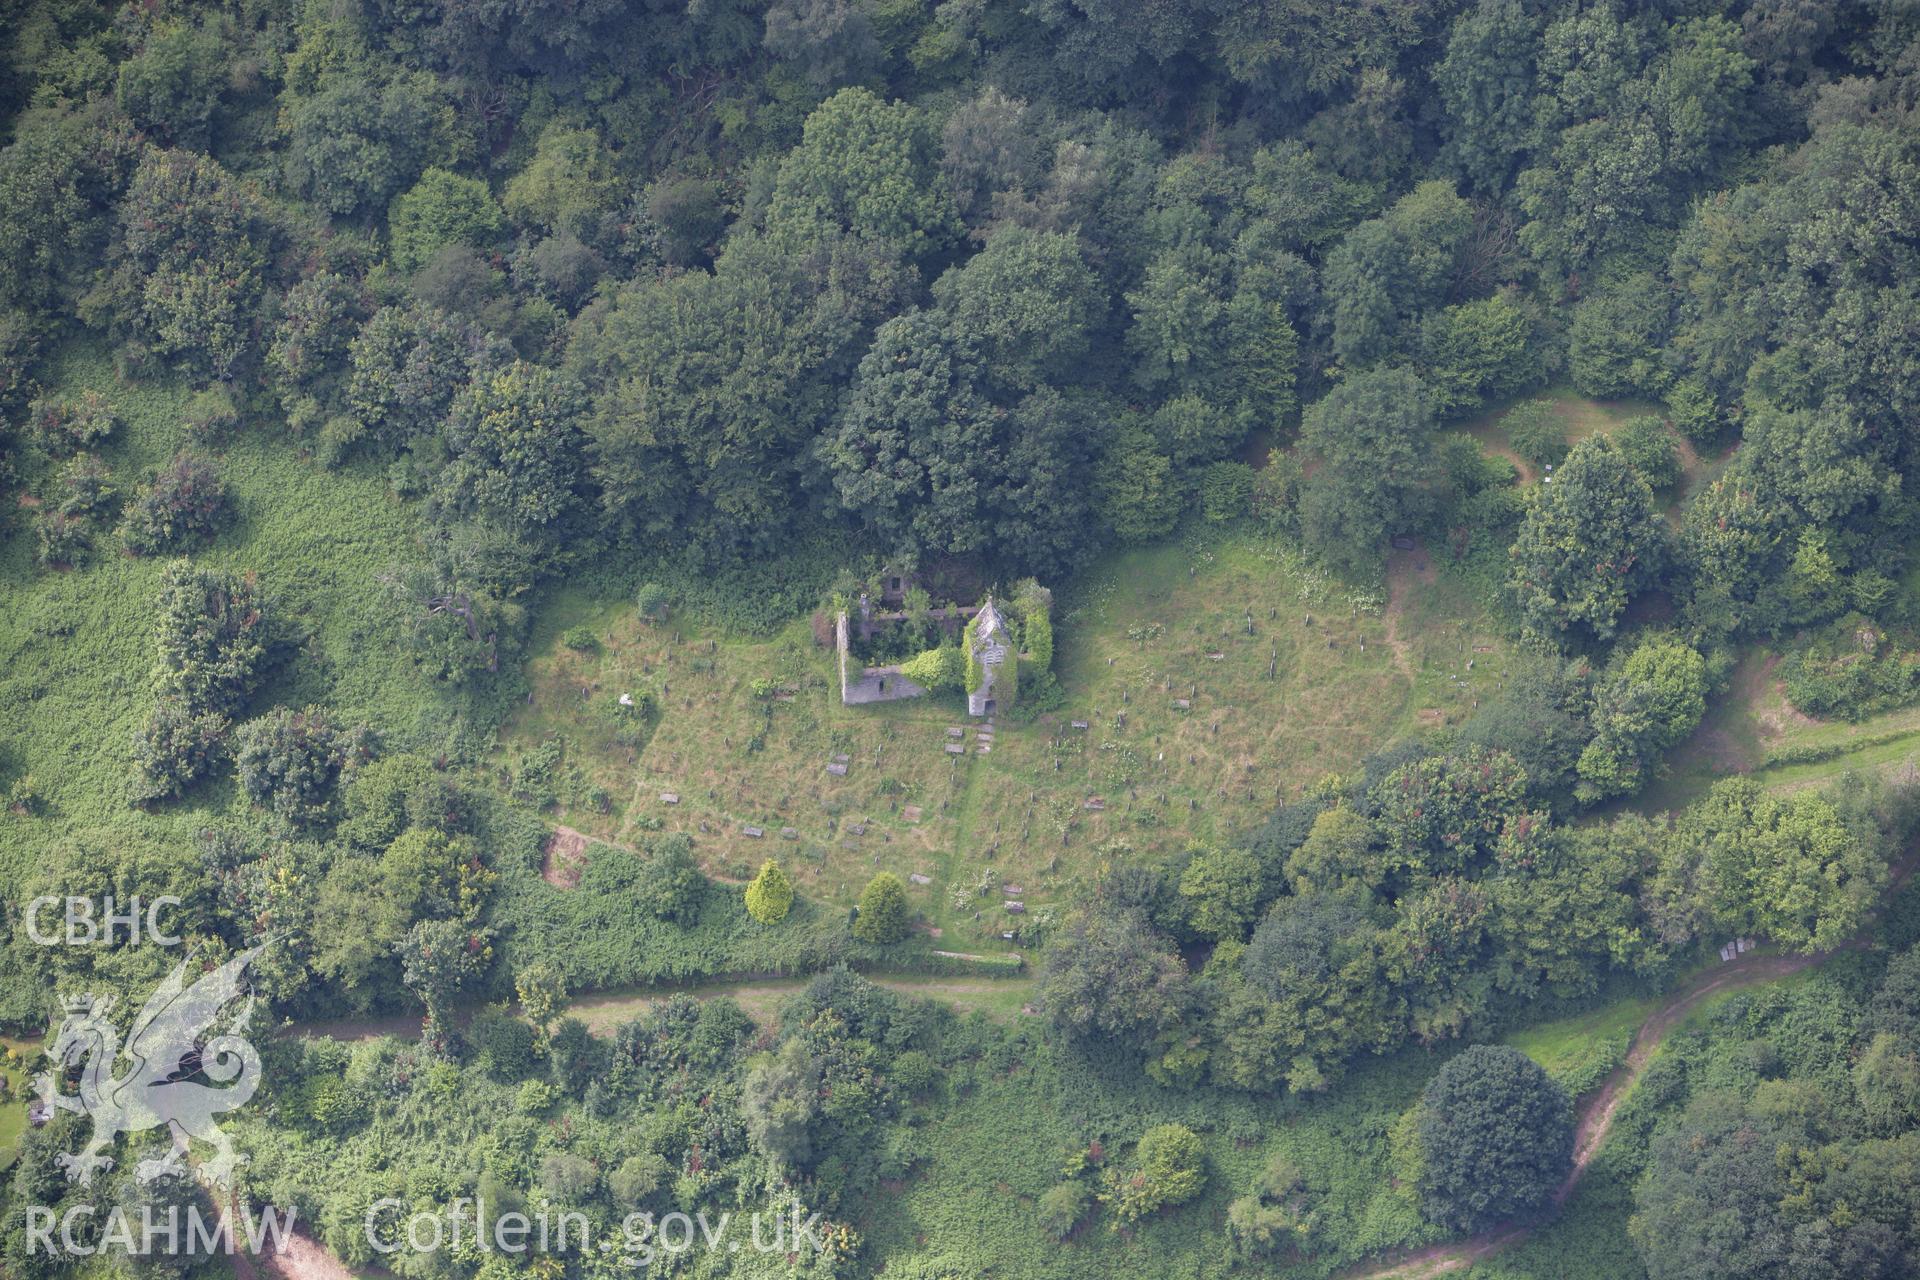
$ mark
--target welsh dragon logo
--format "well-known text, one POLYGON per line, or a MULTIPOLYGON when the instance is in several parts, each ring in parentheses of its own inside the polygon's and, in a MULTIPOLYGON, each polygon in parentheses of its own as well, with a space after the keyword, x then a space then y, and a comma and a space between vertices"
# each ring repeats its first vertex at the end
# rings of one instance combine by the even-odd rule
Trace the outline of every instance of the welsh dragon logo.
POLYGON ((242 1107, 257 1089, 260 1071, 259 1053, 243 1035, 254 1004, 251 995, 219 1034, 207 1035, 224 1008, 242 997, 241 975, 265 945, 234 956, 215 971, 188 985, 184 960, 152 994, 130 1027, 124 1048, 108 1015, 114 999, 83 996, 63 1001, 66 1013, 50 1055, 59 1067, 34 1080, 40 1098, 52 1107, 87 1114, 94 1122, 91 1139, 81 1152, 58 1157, 69 1178, 88 1186, 96 1171, 111 1170, 114 1161, 104 1153, 120 1134, 167 1127, 174 1142, 164 1157, 139 1161, 134 1171, 141 1183, 185 1170, 182 1160, 192 1138, 211 1144, 215 1153, 201 1171, 224 1189, 243 1160, 213 1117, 242 1107), (79 1066, 78 1094, 60 1094, 58 1083, 79 1066), (119 1056, 131 1063, 120 1075, 109 1074, 119 1056), (192 1078, 202 1075, 226 1088, 214 1088, 192 1078))

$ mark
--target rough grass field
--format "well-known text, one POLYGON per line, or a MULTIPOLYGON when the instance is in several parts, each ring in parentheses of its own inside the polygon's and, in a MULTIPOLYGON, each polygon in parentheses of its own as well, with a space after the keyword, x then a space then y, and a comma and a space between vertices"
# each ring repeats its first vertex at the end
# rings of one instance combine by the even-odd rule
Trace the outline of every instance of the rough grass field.
POLYGON ((712 874, 740 879, 768 855, 782 858, 806 893, 849 904, 876 869, 929 879, 909 891, 943 946, 998 946, 1019 923, 1001 904, 1016 895, 1031 911, 1063 897, 1069 881, 1102 857, 1158 855, 1256 823, 1278 801, 1398 737, 1461 722, 1506 670, 1507 649, 1464 589, 1439 576, 1421 551, 1396 553, 1384 598, 1347 592, 1315 574, 1287 549, 1238 533, 1114 556, 1055 602, 1060 707, 1038 715, 1000 714, 987 738, 956 695, 849 709, 840 705, 833 656, 798 619, 770 640, 736 639, 679 619, 643 625, 630 607, 563 595, 543 620, 530 673, 532 699, 506 725, 497 762, 504 783, 553 802, 555 821, 592 837, 634 846, 652 830, 688 831, 712 874), (558 642, 560 633, 586 625, 596 642, 582 651, 558 642), (846 756, 845 777, 827 772, 836 756, 846 756), (655 710, 621 708, 622 693, 655 710))
MULTIPOLYGON (((96 534, 93 555, 73 570, 41 568, 33 562, 32 504, 57 481, 44 465, 22 475, 26 501, 7 514, 7 535, 0 545, 0 781, 31 774, 46 803, 40 815, 0 817, 0 870, 19 871, 33 854, 78 828, 110 827, 130 837, 189 840, 202 809, 236 803, 230 787, 212 784, 180 804, 138 813, 126 804, 130 737, 149 710, 148 679, 152 664, 151 609, 165 560, 124 554, 110 530, 96 534)), ((250 713, 278 704, 326 704, 344 721, 377 724, 390 743, 441 741, 469 711, 420 678, 407 657, 384 575, 405 557, 416 533, 416 516, 390 495, 375 468, 326 472, 262 426, 252 426, 202 449, 220 466, 236 511, 231 526, 193 555, 205 563, 259 576, 274 617, 291 639, 251 703, 250 713)), ((181 421, 186 394, 170 383, 122 384, 99 349, 70 345, 57 365, 50 386, 61 394, 94 388, 108 397, 126 423, 100 451, 122 496, 190 439, 181 421)))

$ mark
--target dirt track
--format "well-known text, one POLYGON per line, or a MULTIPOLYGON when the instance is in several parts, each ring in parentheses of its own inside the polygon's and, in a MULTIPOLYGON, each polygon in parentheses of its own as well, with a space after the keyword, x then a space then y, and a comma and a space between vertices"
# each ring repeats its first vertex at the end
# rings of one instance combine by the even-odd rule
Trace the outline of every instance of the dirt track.
MULTIPOLYGON (((1669 1032, 1705 998, 1720 991, 1774 981, 1822 963, 1832 952, 1812 955, 1748 955, 1699 974, 1636 1029, 1625 1059, 1581 1109, 1576 1126, 1573 1164, 1552 1200, 1556 1207, 1564 1205, 1577 1187, 1591 1161, 1605 1141, 1619 1103, 1669 1032)), ((1390 1255, 1341 1274, 1347 1280, 1418 1280, 1463 1269, 1527 1237, 1528 1228, 1505 1224, 1467 1238, 1390 1255)))
MULTIPOLYGON (((1669 1032, 1703 1000, 1716 992, 1774 981, 1822 964, 1836 951, 1808 955, 1750 954, 1698 974, 1636 1028, 1627 1056, 1579 1112, 1572 1168, 1552 1197, 1555 1208, 1565 1205, 1609 1132, 1617 1106, 1669 1032)), ((1466 1238, 1407 1251, 1393 1251, 1340 1273, 1341 1280, 1422 1280, 1460 1270, 1505 1249, 1529 1235, 1529 1228, 1508 1223, 1466 1238)), ((1920 857, 1909 856, 1892 869, 1883 900, 1891 897, 1920 864, 1920 857)), ((1839 950, 1865 947, 1873 933, 1870 926, 1839 950)))

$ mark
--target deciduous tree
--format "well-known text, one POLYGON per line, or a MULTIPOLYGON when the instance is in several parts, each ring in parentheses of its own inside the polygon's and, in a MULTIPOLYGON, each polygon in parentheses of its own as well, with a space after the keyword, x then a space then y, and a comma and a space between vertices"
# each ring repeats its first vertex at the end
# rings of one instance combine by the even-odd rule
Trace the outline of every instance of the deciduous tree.
POLYGON ((1470 1047, 1443 1066, 1423 1093, 1418 1127, 1426 1164, 1420 1191, 1423 1211, 1431 1220, 1456 1230, 1476 1230, 1538 1209, 1569 1169, 1572 1152, 1572 1108, 1565 1091, 1526 1055, 1507 1046, 1470 1047))

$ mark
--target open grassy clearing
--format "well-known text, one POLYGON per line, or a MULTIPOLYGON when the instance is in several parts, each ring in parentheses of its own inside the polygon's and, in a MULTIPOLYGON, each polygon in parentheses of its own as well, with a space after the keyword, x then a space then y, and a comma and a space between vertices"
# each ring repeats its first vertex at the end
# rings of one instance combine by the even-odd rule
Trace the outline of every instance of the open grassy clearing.
MULTIPOLYGON (((22 1064, 0 1064, 0 1080, 4 1080, 6 1087, 5 1101, 0 1102, 0 1172, 12 1166, 18 1140, 27 1127, 27 1109, 33 1095, 30 1072, 22 1064)), ((40 1046, 12 1037, 0 1037, 0 1045, 27 1058, 37 1051, 40 1046)))
POLYGON ((1657 996, 1620 999, 1581 1015, 1537 1024, 1502 1036, 1502 1042, 1523 1051, 1558 1081, 1583 1083, 1590 1089, 1623 1057, 1633 1033, 1660 1002, 1657 996))
MULTIPOLYGON (((760 1027, 777 1028, 780 1007, 805 987, 809 978, 791 978, 742 983, 716 983, 676 988, 648 988, 626 992, 600 992, 570 1000, 561 1014, 581 1019, 596 1035, 611 1035, 618 1026, 640 1017, 650 1008, 680 993, 702 998, 726 997, 735 1001, 760 1027)), ((999 1021, 1010 1021, 1032 997, 1031 979, 911 978, 869 974, 871 981, 907 996, 932 1000, 964 1014, 977 1010, 999 1021)))
MULTIPOLYGON (((1552 402, 1552 416, 1563 428, 1569 445, 1596 433, 1611 432, 1635 417, 1664 412, 1659 402, 1644 400, 1595 400, 1587 398, 1563 383, 1497 403, 1454 427, 1477 440, 1487 452, 1506 458, 1514 464, 1527 484, 1537 478, 1533 466, 1513 451, 1503 420, 1508 411, 1522 402, 1541 399, 1552 402)), ((1698 460, 1689 449, 1682 458, 1690 463, 1698 460)), ((1684 439, 1676 434, 1674 439, 1686 448, 1684 439)))
POLYGON ((1099 856, 1166 854, 1191 841, 1223 838, 1329 771, 1349 767, 1394 738, 1461 722, 1505 674, 1508 650, 1462 587, 1439 576, 1418 550, 1395 557, 1385 599, 1341 592, 1284 547, 1233 534, 1113 556, 1055 601, 1056 673, 1065 694, 1061 708, 1028 721, 1002 714, 986 740, 957 695, 850 709, 840 705, 832 655, 799 619, 770 640, 737 640, 679 620, 644 626, 630 607, 563 595, 540 628, 547 641, 529 669, 533 695, 504 728, 498 766, 510 786, 550 742, 563 748, 554 818, 591 837, 633 846, 654 829, 689 832, 709 872, 740 879, 767 855, 783 858, 805 893, 847 905, 876 869, 929 879, 909 890, 943 947, 1004 949, 1006 885, 1031 909, 1053 902, 1099 856), (590 627, 599 643, 583 653, 551 639, 579 624, 590 627), (651 690, 656 713, 620 708, 621 693, 643 703, 651 690), (827 772, 835 756, 847 756, 845 777, 827 772))
MULTIPOLYGON (((70 831, 108 826, 125 837, 188 840, 202 818, 195 810, 234 803, 230 786, 209 786, 186 803, 138 813, 126 805, 130 736, 150 711, 151 611, 165 559, 126 556, 109 530, 96 535, 94 555, 76 570, 56 571, 34 565, 30 508, 11 511, 0 553, 0 779, 32 774, 47 803, 43 814, 0 820, 0 869, 16 868, 70 831)), ((418 524, 373 469, 326 472, 254 427, 207 451, 217 461, 232 497, 237 518, 195 558, 224 568, 258 573, 274 616, 295 639, 251 702, 255 712, 276 704, 326 704, 343 722, 372 722, 394 746, 443 738, 463 714, 462 706, 419 678, 404 650, 384 575, 407 554, 418 524)), ((93 388, 109 398, 126 423, 100 451, 122 496, 189 439, 180 419, 186 393, 166 382, 131 386, 118 382, 103 351, 69 345, 51 383, 63 395, 93 388)), ((51 471, 27 471, 22 484, 34 496, 56 483, 51 471)))
POLYGON ((1694 733, 1669 754, 1666 774, 1635 798, 1634 806, 1648 813, 1680 808, 1728 773, 1749 773, 1771 786, 1794 787, 1818 785, 1851 770, 1904 770, 1920 759, 1920 707, 1899 708, 1858 722, 1818 720, 1795 709, 1786 697, 1783 681, 1775 674, 1779 654, 1764 646, 1756 646, 1741 659, 1725 693, 1709 699, 1707 713, 1694 733))
MULTIPOLYGON (((1657 401, 1632 399, 1616 400, 1591 400, 1563 384, 1506 401, 1466 420, 1456 428, 1477 440, 1486 452, 1505 458, 1515 466, 1525 484, 1537 480, 1536 469, 1513 450, 1503 418, 1516 404, 1538 398, 1552 402, 1552 416, 1560 425, 1570 446, 1594 434, 1612 434, 1634 418, 1651 415, 1665 417, 1665 407, 1657 401)), ((1677 483, 1656 494, 1663 502, 1669 521, 1677 525, 1685 501, 1698 487, 1716 477, 1732 457, 1731 447, 1702 454, 1690 440, 1669 425, 1667 431, 1677 450, 1683 473, 1677 483)))
MULTIPOLYGON (((682 994, 701 1000, 727 998, 736 1002, 756 1024, 769 1029, 778 1027, 780 1006, 804 989, 811 978, 793 977, 731 982, 671 983, 584 993, 566 1000, 555 1017, 577 1017, 597 1035, 610 1037, 621 1024, 641 1018, 650 1008, 682 994)), ((1009 1022, 1028 1015, 1033 987, 1032 978, 947 978, 912 975, 868 974, 870 981, 905 995, 941 1003, 963 1015, 977 1011, 996 1021, 1009 1022)), ((391 1036, 411 1040, 420 1034, 420 1018, 410 1015, 312 1020, 285 1028, 291 1034, 355 1041, 391 1036)), ((471 1007, 456 1014, 456 1023, 463 1026, 472 1013, 471 1007)))

